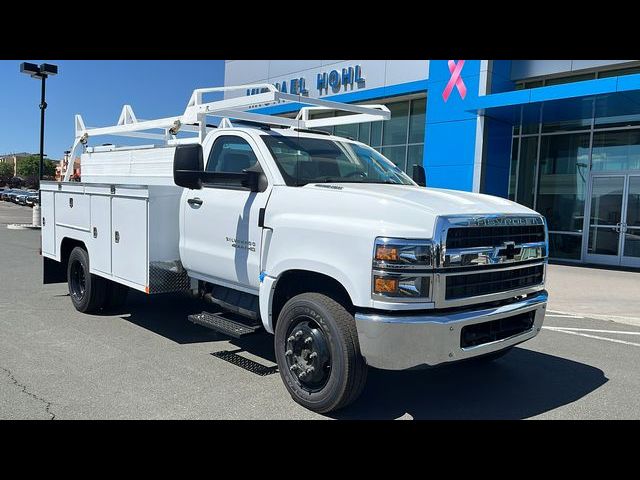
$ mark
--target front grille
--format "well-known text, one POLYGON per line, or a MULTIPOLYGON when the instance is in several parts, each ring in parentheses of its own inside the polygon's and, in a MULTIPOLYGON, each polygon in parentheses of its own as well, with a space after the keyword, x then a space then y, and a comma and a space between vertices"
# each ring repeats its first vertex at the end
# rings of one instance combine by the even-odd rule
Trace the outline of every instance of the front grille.
POLYGON ((450 300, 489 294, 534 286, 543 283, 544 265, 534 266, 508 270, 484 272, 485 273, 471 273, 446 277, 446 286, 445 299, 450 300))
POLYGON ((448 230, 446 241, 446 245, 447 249, 451 249, 475 247, 491 247, 503 245, 507 241, 513 241, 516 245, 524 243, 545 242, 545 233, 543 225, 509 225, 507 226, 499 226, 461 227, 453 227, 448 230))
POLYGON ((461 348, 466 348, 473 347, 504 339, 529 331, 533 326, 535 315, 535 311, 531 311, 513 316, 492 321, 470 325, 462 328, 460 343, 461 348))

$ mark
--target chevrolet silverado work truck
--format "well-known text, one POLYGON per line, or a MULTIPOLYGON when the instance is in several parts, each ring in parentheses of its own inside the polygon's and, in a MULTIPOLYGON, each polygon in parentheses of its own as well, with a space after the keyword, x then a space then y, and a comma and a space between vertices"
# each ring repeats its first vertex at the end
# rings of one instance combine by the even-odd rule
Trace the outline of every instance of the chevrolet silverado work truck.
POLYGON ((487 195, 423 187, 421 166, 416 169, 415 181, 377 151, 360 142, 327 134, 320 129, 329 125, 388 120, 390 111, 382 105, 352 105, 278 92, 271 84, 195 89, 183 115, 156 120, 138 120, 130 106, 125 106, 116 126, 87 129, 81 116, 75 116, 76 136, 70 163, 81 150, 81 182, 70 181, 71 164, 61 182, 42 182, 42 249, 45 283, 67 281, 72 304, 81 312, 96 312, 122 306, 129 288, 152 294, 185 291, 207 301, 210 308, 187 319, 235 338, 262 330, 272 334, 277 367, 286 388, 296 402, 316 412, 330 412, 352 403, 364 388, 368 367, 396 370, 431 367, 452 362, 493 360, 540 332, 548 297, 544 287, 549 239, 545 219, 534 211, 505 199, 487 195), (134 146, 88 145, 89 139, 101 135, 134 136, 155 140, 151 144, 134 146), (300 109, 296 117, 265 115, 259 108, 281 102, 295 102, 300 109), (203 96, 218 93, 226 98, 207 102, 203 96), (207 115, 220 119, 216 127, 207 123, 207 115), (340 112, 335 116, 317 115, 331 109, 340 112))

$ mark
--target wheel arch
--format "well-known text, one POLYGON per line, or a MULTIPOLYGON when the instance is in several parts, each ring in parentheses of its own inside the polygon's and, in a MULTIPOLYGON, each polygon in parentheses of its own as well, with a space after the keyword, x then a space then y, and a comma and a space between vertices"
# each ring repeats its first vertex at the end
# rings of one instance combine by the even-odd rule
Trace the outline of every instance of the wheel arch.
POLYGON ((299 269, 290 269, 280 273, 271 283, 269 290, 269 297, 267 305, 269 314, 263 316, 265 328, 270 332, 274 332, 279 314, 286 302, 291 298, 302 293, 312 292, 325 294, 342 304, 349 312, 354 312, 353 298, 344 284, 333 276, 326 273, 313 270, 299 269))

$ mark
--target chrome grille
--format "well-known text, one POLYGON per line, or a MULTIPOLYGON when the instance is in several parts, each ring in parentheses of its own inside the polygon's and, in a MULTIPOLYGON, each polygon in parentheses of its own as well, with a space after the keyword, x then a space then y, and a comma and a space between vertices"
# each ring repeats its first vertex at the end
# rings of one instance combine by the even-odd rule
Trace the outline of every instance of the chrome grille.
POLYGON ((446 286, 445 299, 450 300, 484 295, 530 287, 542 283, 544 276, 544 265, 534 265, 536 266, 526 267, 516 269, 500 270, 478 273, 469 272, 468 274, 449 276, 446 279, 446 286))
POLYGON ((513 242, 517 245, 520 244, 544 242, 545 236, 544 225, 509 225, 507 226, 488 226, 466 227, 461 228, 457 227, 448 229, 446 243, 448 249, 468 248, 477 247, 495 247, 503 244, 506 242, 513 242))
POLYGON ((548 249, 546 227, 543 216, 535 215, 480 215, 476 216, 460 216, 440 217, 436 226, 436 274, 433 287, 436 309, 507 299, 517 295, 534 293, 544 288, 545 268, 548 249))

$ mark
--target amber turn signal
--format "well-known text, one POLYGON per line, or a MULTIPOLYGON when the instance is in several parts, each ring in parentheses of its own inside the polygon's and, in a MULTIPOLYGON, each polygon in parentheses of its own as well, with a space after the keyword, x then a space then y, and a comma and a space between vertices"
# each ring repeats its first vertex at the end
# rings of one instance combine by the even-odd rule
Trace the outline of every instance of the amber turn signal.
POLYGON ((399 283, 397 279, 391 278, 387 278, 375 276, 374 279, 374 292, 382 294, 385 293, 396 293, 398 289, 398 285, 399 283))
POLYGON ((379 261, 392 261, 394 262, 398 260, 398 248, 394 246, 377 245, 375 259, 379 261))

